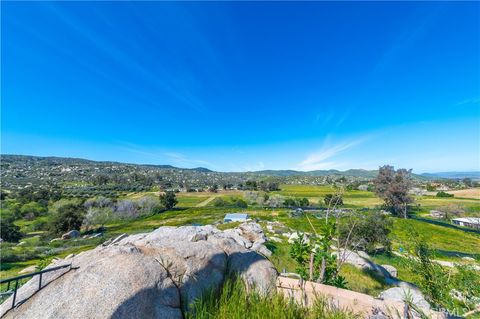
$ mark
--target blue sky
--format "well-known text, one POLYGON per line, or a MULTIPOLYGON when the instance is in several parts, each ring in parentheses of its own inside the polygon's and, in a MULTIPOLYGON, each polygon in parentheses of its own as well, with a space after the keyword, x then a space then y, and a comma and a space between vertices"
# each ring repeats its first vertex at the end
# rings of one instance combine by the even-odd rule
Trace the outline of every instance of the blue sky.
POLYGON ((374 169, 384 164, 413 168, 415 172, 425 172, 480 169, 480 4, 473 2, 454 3, 440 2, 380 2, 358 3, 341 2, 267 3, 243 2, 236 3, 94 2, 2 2, 1 65, 1 150, 3 154, 53 155, 139 163, 168 164, 184 167, 204 167, 224 171, 275 169, 296 169, 300 170, 361 168, 374 169))

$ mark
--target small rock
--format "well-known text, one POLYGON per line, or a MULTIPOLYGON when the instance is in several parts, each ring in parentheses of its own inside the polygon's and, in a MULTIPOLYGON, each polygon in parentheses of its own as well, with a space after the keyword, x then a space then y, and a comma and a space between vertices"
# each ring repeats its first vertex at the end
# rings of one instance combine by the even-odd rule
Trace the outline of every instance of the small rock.
POLYGON ((282 241, 283 240, 277 237, 276 237, 273 236, 269 238, 269 240, 274 242, 281 243, 282 241))

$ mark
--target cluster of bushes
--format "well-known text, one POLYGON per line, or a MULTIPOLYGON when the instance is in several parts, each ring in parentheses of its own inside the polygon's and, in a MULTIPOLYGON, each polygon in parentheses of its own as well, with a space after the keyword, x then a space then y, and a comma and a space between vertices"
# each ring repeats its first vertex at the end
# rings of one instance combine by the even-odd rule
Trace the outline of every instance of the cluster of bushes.
POLYGON ((308 199, 306 198, 286 198, 284 201, 283 205, 287 207, 308 207, 310 204, 308 199))
POLYGON ((454 194, 450 194, 443 191, 439 191, 441 192, 437 192, 436 197, 445 198, 455 197, 454 196, 454 194))
POLYGON ((248 191, 244 193, 244 198, 247 203, 251 205, 267 207, 273 208, 286 207, 304 207, 311 206, 307 198, 292 198, 283 196, 278 194, 270 195, 264 192, 248 191))
POLYGON ((87 200, 83 204, 83 208, 85 211, 81 225, 85 226, 87 229, 96 225, 103 225, 109 222, 121 220, 129 220, 161 212, 166 207, 158 199, 146 196, 136 200, 127 200, 129 199, 115 201, 111 199, 103 197, 98 197, 87 200))
POLYGON ((221 197, 217 197, 213 202, 213 206, 218 207, 226 207, 243 208, 247 208, 248 206, 247 202, 244 200, 240 198, 235 197, 231 197, 226 199, 221 197))
POLYGON ((375 252, 379 247, 383 250, 390 251, 391 247, 391 242, 389 237, 393 224, 392 219, 382 213, 374 211, 375 212, 359 213, 354 212, 344 216, 338 220, 338 237, 341 246, 357 250, 364 250, 370 253, 375 252))
POLYGON ((279 185, 279 183, 277 182, 260 181, 258 182, 254 180, 249 180, 244 183, 246 184, 239 184, 239 188, 243 190, 257 190, 267 192, 280 190, 279 185))

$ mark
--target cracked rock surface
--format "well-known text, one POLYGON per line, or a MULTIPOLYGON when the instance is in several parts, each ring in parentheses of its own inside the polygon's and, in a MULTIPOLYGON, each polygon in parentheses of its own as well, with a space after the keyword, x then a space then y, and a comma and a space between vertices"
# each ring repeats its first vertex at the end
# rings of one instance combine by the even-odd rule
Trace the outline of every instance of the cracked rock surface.
POLYGON ((19 289, 17 297, 17 308, 10 310, 11 297, 2 304, 0 312, 4 318, 183 318, 183 312, 190 307, 192 302, 207 290, 219 288, 230 273, 238 274, 247 284, 265 294, 275 287, 277 272, 271 262, 255 251, 246 247, 245 243, 262 238, 257 225, 244 225, 245 230, 237 232, 227 231, 223 232, 212 226, 161 227, 152 232, 127 236, 123 235, 107 245, 101 245, 92 250, 81 253, 66 260, 56 260, 50 267, 71 263, 77 269, 55 271, 45 274, 42 283, 43 288, 38 292, 38 276, 36 276, 19 289), (245 238, 244 243, 239 237, 245 238))

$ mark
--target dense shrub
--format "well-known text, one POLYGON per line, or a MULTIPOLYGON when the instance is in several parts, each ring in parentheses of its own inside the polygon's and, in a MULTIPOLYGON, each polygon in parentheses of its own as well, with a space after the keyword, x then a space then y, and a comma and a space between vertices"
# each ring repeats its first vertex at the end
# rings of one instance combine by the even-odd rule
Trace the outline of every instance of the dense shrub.
POLYGON ((20 210, 21 215, 28 220, 31 220, 36 217, 40 216, 45 213, 47 212, 47 208, 39 203, 35 202, 30 202, 28 203, 23 205, 20 210))
POLYGON ((253 205, 263 206, 268 199, 269 198, 268 194, 262 192, 252 191, 247 191, 245 192, 244 193, 244 198, 247 203, 253 205))
POLYGON ((452 194, 447 193, 443 191, 439 191, 441 192, 437 192, 436 197, 446 198, 453 197, 455 196, 452 194))
POLYGON ((56 211, 52 215, 50 223, 50 229, 52 233, 56 234, 60 234, 74 229, 79 231, 82 224, 86 213, 83 204, 67 203, 56 208, 56 211))
POLYGON ((178 202, 178 201, 174 192, 172 191, 166 191, 165 193, 160 195, 160 203, 168 210, 173 208, 178 202))
POLYGON ((221 197, 217 197, 213 202, 213 206, 218 207, 226 207, 243 208, 247 208, 248 206, 247 202, 240 198, 232 198, 226 199, 221 197))
POLYGON ((9 242, 18 242, 22 237, 22 235, 20 231, 20 227, 14 224, 14 220, 10 217, 11 218, 2 218, 1 222, 0 223, 0 235, 3 240, 9 242))
POLYGON ((346 246, 352 249, 358 249, 365 250, 369 252, 374 252, 377 247, 382 246, 385 250, 390 250, 391 243, 389 237, 393 224, 391 218, 379 212, 369 212, 364 214, 354 213, 339 219, 338 234, 342 248, 346 246))
POLYGON ((283 205, 287 207, 306 207, 310 205, 309 200, 306 198, 286 198, 283 205))

